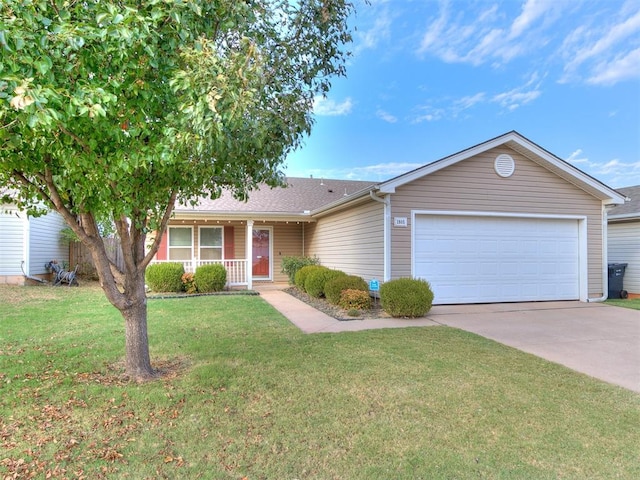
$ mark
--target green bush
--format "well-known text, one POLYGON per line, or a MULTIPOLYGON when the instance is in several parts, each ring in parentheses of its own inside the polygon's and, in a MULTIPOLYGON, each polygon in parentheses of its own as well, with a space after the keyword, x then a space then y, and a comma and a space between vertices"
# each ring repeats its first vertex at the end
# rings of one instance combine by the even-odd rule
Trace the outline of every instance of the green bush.
POLYGON ((183 289, 182 275, 185 273, 184 268, 182 263, 157 263, 147 267, 145 274, 145 280, 148 287, 155 292, 181 292, 183 289))
POLYGON ((225 267, 221 264, 211 264, 209 265, 204 265, 197 267, 194 277, 194 282, 198 292, 203 293, 220 291, 223 290, 226 284, 227 274, 225 267))
POLYGON ((341 271, 324 268, 318 270, 312 271, 307 277, 305 281, 305 291, 311 296, 317 298, 324 296, 324 289, 327 282, 335 278, 342 276, 346 276, 346 274, 341 271))
POLYGON ((335 305, 339 304, 341 294, 343 291, 348 289, 357 290, 368 292, 368 284, 360 277, 352 275, 348 275, 346 276, 340 276, 330 280, 325 284, 324 293, 327 300, 331 303, 335 305))
POLYGON ((425 280, 406 278, 401 278, 384 283, 380 287, 380 299, 383 310, 393 317, 409 317, 411 318, 424 316, 431 308, 434 296, 429 283, 425 280))
POLYGON ((340 307, 346 310, 365 310, 370 308, 371 304, 371 299, 368 291, 365 291, 357 289, 347 289, 342 291, 339 302, 340 307))
POLYGON ((306 266, 315 265, 319 265, 319 260, 317 257, 291 256, 287 256, 282 258, 282 273, 287 273, 289 280, 289 284, 294 285, 295 283, 295 276, 298 271, 302 268, 306 266))
POLYGON ((319 265, 310 265, 301 268, 295 275, 295 284, 300 290, 305 291, 305 283, 307 278, 310 273, 316 270, 321 269, 325 269, 327 268, 319 265))

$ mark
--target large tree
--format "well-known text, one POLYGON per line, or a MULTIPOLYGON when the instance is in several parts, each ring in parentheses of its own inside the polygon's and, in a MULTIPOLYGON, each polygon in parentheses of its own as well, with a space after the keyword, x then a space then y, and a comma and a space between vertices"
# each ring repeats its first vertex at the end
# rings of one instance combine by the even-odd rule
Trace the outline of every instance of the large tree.
POLYGON ((0 4, 0 186, 9 187, 20 205, 34 212, 42 203, 60 213, 93 257, 101 285, 109 301, 123 314, 125 325, 126 373, 135 380, 154 378, 148 347, 145 269, 156 252, 176 201, 189 202, 203 195, 216 195, 226 187, 243 197, 260 182, 275 185, 282 181, 280 167, 288 153, 297 147, 312 126, 313 98, 328 92, 331 77, 343 74, 346 55, 342 47, 351 40, 346 21, 353 7, 347 0, 149 0, 108 2, 96 0, 3 0, 0 4), (122 243, 125 268, 121 271, 109 261, 97 225, 112 220, 122 243))

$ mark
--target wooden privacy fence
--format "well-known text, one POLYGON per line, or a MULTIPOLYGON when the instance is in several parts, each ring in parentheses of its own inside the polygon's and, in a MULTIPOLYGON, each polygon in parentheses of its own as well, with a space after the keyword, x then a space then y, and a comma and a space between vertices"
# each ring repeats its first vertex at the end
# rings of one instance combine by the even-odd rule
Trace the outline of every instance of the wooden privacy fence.
MULTIPOLYGON (((89 250, 81 242, 71 242, 69 246, 69 261, 71 270, 78 264, 78 274, 84 277, 93 278, 97 278, 96 269, 89 250)), ((124 261, 119 237, 108 237, 103 239, 109 259, 122 270, 124 270, 124 261)))

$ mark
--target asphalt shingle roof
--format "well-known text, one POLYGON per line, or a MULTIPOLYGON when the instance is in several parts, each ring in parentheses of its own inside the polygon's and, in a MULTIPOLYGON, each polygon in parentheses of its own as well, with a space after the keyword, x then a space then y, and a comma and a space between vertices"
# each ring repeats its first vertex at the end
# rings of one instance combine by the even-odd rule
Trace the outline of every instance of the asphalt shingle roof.
POLYGON ((177 205, 175 209, 176 213, 198 212, 249 212, 302 214, 306 211, 311 211, 327 205, 376 184, 375 182, 367 181, 335 180, 331 179, 286 177, 287 188, 263 186, 259 189, 250 192, 248 200, 244 202, 235 199, 230 192, 225 191, 218 199, 200 198, 194 207, 177 205))
POLYGON ((631 199, 630 201, 612 208, 608 212, 608 216, 611 217, 615 215, 629 215, 636 214, 640 217, 640 185, 628 187, 615 189, 620 193, 631 199))

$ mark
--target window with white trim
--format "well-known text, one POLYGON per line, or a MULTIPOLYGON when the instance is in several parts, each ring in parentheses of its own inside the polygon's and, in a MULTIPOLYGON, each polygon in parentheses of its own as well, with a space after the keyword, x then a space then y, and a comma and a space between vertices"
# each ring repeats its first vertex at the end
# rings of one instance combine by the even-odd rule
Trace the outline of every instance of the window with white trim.
POLYGON ((168 232, 168 259, 180 261, 191 260, 193 256, 193 229, 190 227, 169 227, 168 232))
POLYGON ((223 227, 200 227, 199 232, 199 260, 219 260, 223 258, 223 227))

